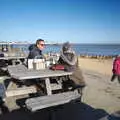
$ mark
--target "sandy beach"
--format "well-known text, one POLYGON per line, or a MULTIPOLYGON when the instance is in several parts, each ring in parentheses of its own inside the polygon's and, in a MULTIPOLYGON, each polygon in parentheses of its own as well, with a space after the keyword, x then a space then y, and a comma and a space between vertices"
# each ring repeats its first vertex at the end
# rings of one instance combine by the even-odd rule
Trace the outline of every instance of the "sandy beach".
POLYGON ((120 110, 120 85, 116 79, 114 82, 111 82, 110 79, 112 74, 111 69, 112 71, 112 64, 113 60, 105 60, 91 59, 79 58, 79 65, 82 71, 83 71, 83 75, 85 79, 87 85, 84 91, 83 97, 83 101, 88 104, 95 108, 103 109, 109 113, 115 112, 120 110))
POLYGON ((51 108, 44 109, 34 113, 27 112, 26 110, 20 108, 20 107, 16 104, 20 102, 15 99, 20 97, 13 97, 7 98, 6 105, 8 105, 7 107, 8 111, 6 113, 6 108, 4 108, 4 116, 3 114, 0 118, 0 120, 17 120, 15 119, 20 120, 24 119, 27 120, 36 120, 41 119, 46 120, 50 119, 65 120, 97 120, 117 111, 120 111, 120 85, 116 79, 114 82, 111 82, 110 80, 112 73, 111 74, 112 65, 112 59, 110 60, 102 60, 86 58, 80 58, 79 56, 79 66, 81 69, 86 83, 86 87, 84 88, 83 93, 82 102, 80 103, 70 104, 66 104, 61 107, 58 107, 60 106, 54 108, 54 112, 51 113, 51 108))
POLYGON ((79 56, 79 64, 80 68, 92 71, 100 73, 104 75, 106 75, 110 76, 112 73, 112 68, 113 60, 111 59, 105 60, 107 59, 96 59, 84 58, 80 58, 79 56))

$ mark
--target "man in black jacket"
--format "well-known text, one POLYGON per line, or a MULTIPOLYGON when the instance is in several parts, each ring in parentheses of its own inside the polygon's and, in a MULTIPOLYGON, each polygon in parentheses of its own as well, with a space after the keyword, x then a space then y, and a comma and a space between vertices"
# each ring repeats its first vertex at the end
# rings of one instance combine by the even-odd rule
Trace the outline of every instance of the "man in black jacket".
MULTIPOLYGON (((45 57, 43 56, 42 51, 44 48, 45 47, 45 43, 43 39, 39 39, 36 41, 36 44, 29 47, 29 50, 30 52, 29 52, 28 59, 43 59, 45 57)), ((40 94, 43 94, 44 93, 44 90, 43 87, 41 87, 42 85, 40 85, 40 83, 39 83, 39 79, 35 79, 35 81, 32 80, 32 81, 29 81, 27 82, 28 86, 29 84, 35 84, 37 88, 39 87, 40 89, 42 89, 42 92, 40 91, 38 92, 38 94, 40 93, 40 94), (43 93, 42 92, 43 92, 43 93)))
POLYGON ((44 49, 45 45, 45 43, 43 39, 38 39, 36 42, 36 43, 35 47, 31 50, 30 51, 29 56, 28 54, 28 59, 41 58, 43 58, 42 51, 44 49))

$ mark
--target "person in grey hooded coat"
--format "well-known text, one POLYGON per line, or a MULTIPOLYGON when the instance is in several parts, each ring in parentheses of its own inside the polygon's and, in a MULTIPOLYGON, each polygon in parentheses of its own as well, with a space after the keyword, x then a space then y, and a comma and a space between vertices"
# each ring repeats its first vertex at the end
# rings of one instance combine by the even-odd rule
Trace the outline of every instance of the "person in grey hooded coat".
POLYGON ((82 76, 82 72, 78 64, 78 59, 77 55, 76 55, 74 50, 72 48, 69 42, 65 42, 62 47, 62 49, 60 53, 60 57, 58 61, 58 63, 64 65, 65 69, 65 71, 73 72, 73 74, 69 77, 75 84, 74 83, 75 87, 77 86, 81 86, 84 87, 86 85, 84 79, 83 74, 82 76))

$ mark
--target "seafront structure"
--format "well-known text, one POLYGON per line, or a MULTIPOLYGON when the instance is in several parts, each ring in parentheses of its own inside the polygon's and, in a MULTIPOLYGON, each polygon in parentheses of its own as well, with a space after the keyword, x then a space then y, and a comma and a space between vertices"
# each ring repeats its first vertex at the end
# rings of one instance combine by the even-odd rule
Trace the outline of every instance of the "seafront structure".
POLYGON ((1 43, 0 41, 0 45, 9 44, 7 45, 12 44, 31 44, 31 43, 26 41, 22 42, 8 42, 2 41, 1 43))

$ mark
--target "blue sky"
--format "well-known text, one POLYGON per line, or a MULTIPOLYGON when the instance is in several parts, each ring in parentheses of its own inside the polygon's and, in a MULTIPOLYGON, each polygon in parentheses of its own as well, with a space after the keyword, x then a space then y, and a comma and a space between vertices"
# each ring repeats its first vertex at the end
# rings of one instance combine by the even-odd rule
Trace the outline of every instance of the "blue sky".
POLYGON ((35 42, 37 38, 40 38, 44 39, 48 42, 62 42, 69 41, 75 43, 120 43, 120 0, 0 0, 0 41, 24 41, 35 42))

